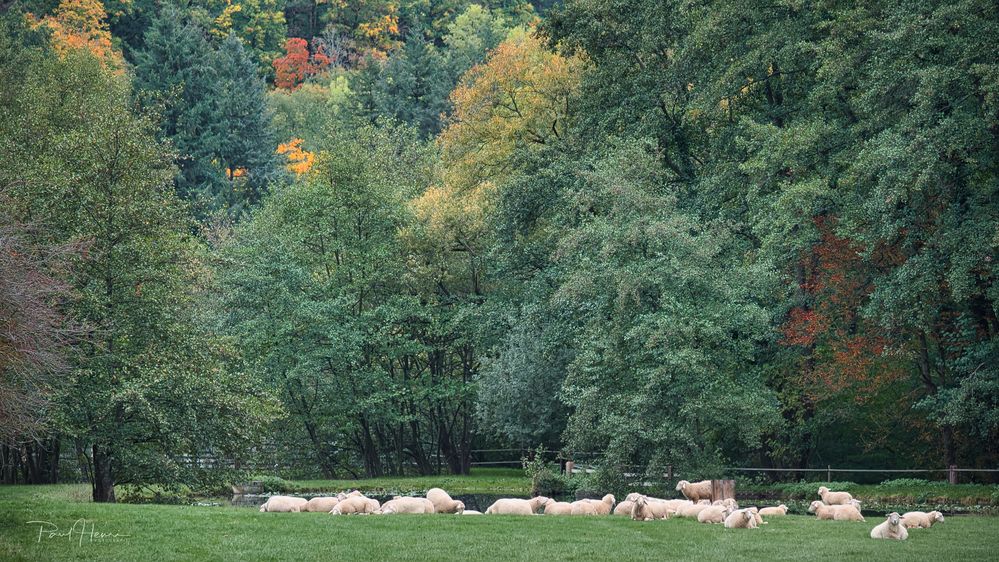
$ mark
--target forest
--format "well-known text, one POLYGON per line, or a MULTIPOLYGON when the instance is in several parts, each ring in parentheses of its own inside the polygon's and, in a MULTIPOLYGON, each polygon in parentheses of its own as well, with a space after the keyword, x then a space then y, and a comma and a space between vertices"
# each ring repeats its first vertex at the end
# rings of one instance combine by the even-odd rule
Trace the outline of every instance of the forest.
POLYGON ((91 481, 94 501, 115 501, 116 484, 212 486, 265 461, 305 477, 468 474, 475 449, 503 448, 584 454, 604 472, 662 474, 667 466, 707 473, 725 466, 903 468, 996 467, 999 455, 999 186, 999 5, 987 0, 737 0, 0 0, 0 482, 91 481))

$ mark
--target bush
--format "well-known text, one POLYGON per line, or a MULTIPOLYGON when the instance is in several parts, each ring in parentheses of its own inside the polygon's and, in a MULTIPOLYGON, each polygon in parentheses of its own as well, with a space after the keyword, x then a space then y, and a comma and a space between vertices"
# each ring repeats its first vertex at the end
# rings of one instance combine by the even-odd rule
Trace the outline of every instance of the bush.
POLYGON ((254 476, 249 480, 260 482, 262 487, 262 492, 267 493, 287 493, 293 491, 293 485, 282 478, 275 476, 264 475, 266 476, 254 476))
POLYGON ((544 461, 543 448, 539 446, 535 452, 532 458, 525 457, 521 459, 525 474, 532 480, 532 495, 542 495, 550 497, 561 496, 574 493, 581 480, 579 477, 572 477, 563 473, 557 463, 544 461))
POLYGON ((932 484, 930 481, 924 479, 908 478, 899 478, 901 479, 888 480, 881 482, 877 487, 897 487, 920 486, 926 486, 932 484))

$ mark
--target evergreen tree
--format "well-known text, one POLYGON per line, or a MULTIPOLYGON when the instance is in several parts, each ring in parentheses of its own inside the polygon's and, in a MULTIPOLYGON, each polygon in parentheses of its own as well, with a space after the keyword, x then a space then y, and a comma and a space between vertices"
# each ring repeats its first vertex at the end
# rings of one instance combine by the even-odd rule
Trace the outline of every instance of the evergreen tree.
POLYGON ((216 153, 228 185, 219 195, 217 203, 231 210, 238 210, 247 205, 258 201, 269 177, 273 175, 275 167, 274 140, 269 126, 271 114, 266 101, 264 81, 256 74, 256 65, 238 37, 230 35, 220 46, 213 59, 217 79, 218 105, 216 112, 219 119, 219 133, 216 153))

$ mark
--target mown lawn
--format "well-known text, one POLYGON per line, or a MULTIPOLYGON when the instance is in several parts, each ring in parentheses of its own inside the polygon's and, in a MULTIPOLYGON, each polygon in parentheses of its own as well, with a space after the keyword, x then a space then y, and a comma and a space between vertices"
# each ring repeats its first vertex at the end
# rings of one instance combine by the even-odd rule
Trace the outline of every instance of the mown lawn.
POLYGON ((820 521, 802 515, 776 518, 759 530, 731 530, 681 519, 643 523, 616 517, 582 518, 430 515, 426 516, 331 516, 324 514, 272 514, 244 508, 143 505, 97 505, 85 501, 85 486, 0 487, 0 559, 5 560, 340 560, 479 560, 722 560, 745 559, 790 560, 999 560, 999 518, 958 515, 931 529, 912 531, 910 540, 902 543, 869 540, 868 532, 878 521, 870 517, 867 523, 820 521), (87 520, 86 537, 39 537, 39 523, 26 523, 35 520, 49 521, 64 532, 78 520, 87 520), (90 539, 90 528, 99 533, 119 533, 128 537, 90 539))

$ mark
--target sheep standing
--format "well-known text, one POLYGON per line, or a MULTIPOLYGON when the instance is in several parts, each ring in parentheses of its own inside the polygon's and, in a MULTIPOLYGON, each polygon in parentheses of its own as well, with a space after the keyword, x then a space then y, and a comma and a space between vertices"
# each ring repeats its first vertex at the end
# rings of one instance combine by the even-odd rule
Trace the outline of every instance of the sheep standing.
POLYGON ((724 528, 740 528, 753 529, 758 528, 758 523, 756 519, 756 515, 749 509, 739 509, 731 512, 724 520, 724 528))
POLYGON ((908 532, 906 528, 902 523, 902 518, 896 511, 888 515, 885 521, 873 528, 870 534, 871 538, 875 539, 906 540, 908 537, 908 532))
POLYGON ((908 512, 902 515, 902 523, 907 529, 912 528, 929 528, 935 523, 944 521, 944 517, 942 513, 938 511, 932 511, 928 513, 919 511, 908 512))
POLYGON ((865 521, 859 510, 853 505, 827 505, 820 501, 813 501, 808 510, 811 513, 815 513, 819 520, 858 521, 865 521))
POLYGON ((308 512, 316 512, 329 513, 337 503, 339 503, 340 499, 334 496, 335 497, 316 497, 309 499, 303 511, 308 512))
POLYGON ((540 509, 546 506, 552 500, 543 496, 538 496, 529 500, 513 498, 504 498, 497 500, 486 510, 485 514, 529 515, 533 515, 540 509))
POLYGON ((566 502, 550 501, 544 506, 544 515, 572 515, 572 504, 566 502))
POLYGON ((735 511, 726 506, 718 505, 720 506, 707 506, 697 514, 697 519, 699 523, 710 523, 714 524, 723 523, 731 512, 735 511))
POLYGON ((330 512, 331 515, 368 514, 374 513, 380 509, 379 501, 358 495, 359 496, 351 496, 339 502, 330 512))
POLYGON ((759 510, 759 514, 762 516, 783 516, 787 514, 788 508, 785 504, 780 504, 779 506, 773 507, 765 507, 759 510))
POLYGON ((818 494, 822 498, 822 502, 828 505, 847 505, 854 499, 852 495, 847 492, 831 492, 827 487, 823 486, 818 489, 818 494))
POLYGON ((464 511, 465 505, 462 501, 452 499, 448 493, 442 489, 438 488, 432 488, 427 491, 426 498, 433 503, 436 513, 456 513, 460 514, 464 511))
POLYGON ((383 514, 391 514, 395 513, 406 514, 431 514, 435 513, 435 506, 428 498, 404 497, 397 496, 386 502, 374 513, 383 514))
POLYGON ((675 489, 680 492, 689 500, 696 502, 702 499, 712 499, 712 488, 710 480, 705 480, 695 483, 684 480, 680 480, 675 489))
POLYGON ((260 512, 273 512, 277 513, 284 512, 303 512, 309 501, 304 498, 285 496, 271 496, 259 509, 260 512))

